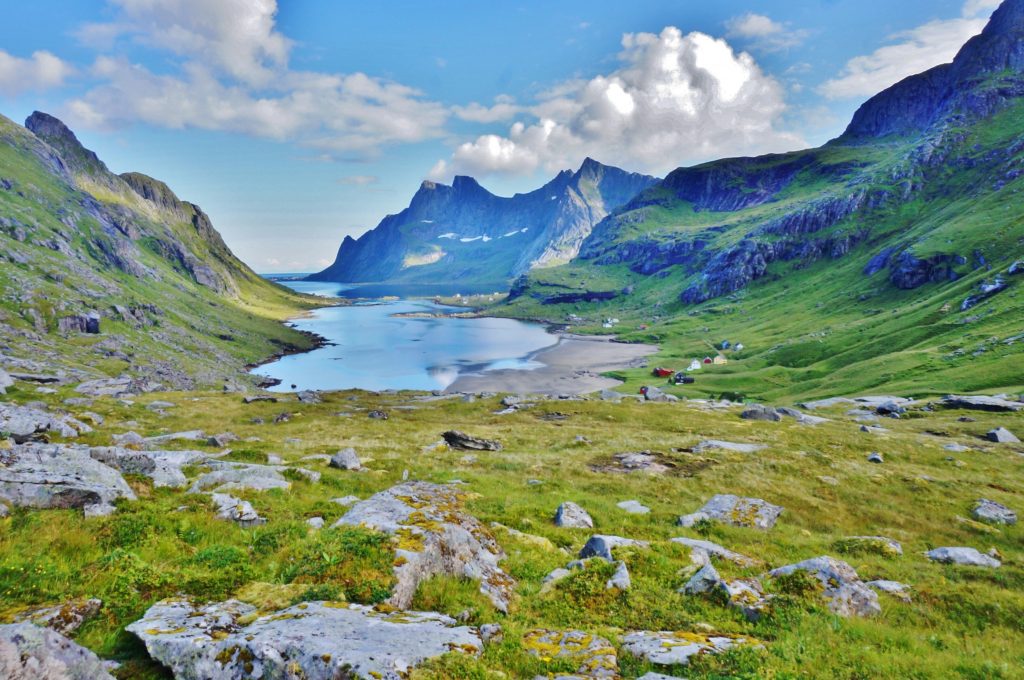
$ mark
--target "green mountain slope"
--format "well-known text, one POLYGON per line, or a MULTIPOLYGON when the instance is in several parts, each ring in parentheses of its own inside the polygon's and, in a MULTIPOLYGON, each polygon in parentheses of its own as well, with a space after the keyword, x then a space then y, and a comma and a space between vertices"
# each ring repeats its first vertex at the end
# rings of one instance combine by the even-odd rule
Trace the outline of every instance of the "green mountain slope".
POLYGON ((40 372, 64 371, 73 379, 128 373, 178 388, 238 380, 245 365, 286 349, 309 346, 311 340, 279 324, 280 320, 309 304, 306 300, 260 278, 232 254, 199 207, 179 200, 166 185, 140 174, 115 175, 58 120, 38 112, 27 120, 28 130, 0 116, 0 278, 0 344, 7 369, 40 372), (89 314, 99 318, 99 333, 87 333, 89 314))
POLYGON ((968 42, 954 62, 899 83, 864 104, 843 136, 819 149, 755 158, 729 159, 675 171, 598 225, 569 266, 533 272, 517 282, 505 313, 562 321, 571 313, 585 318, 585 327, 611 315, 623 321, 617 331, 627 339, 659 341, 665 348, 662 360, 673 365, 714 352, 708 345, 741 341, 745 347, 729 365, 707 370, 687 392, 734 392, 750 397, 777 398, 797 394, 835 394, 880 388, 916 392, 1020 388, 1024 383, 1022 291, 1024 241, 1024 2, 1011 0, 998 10, 984 33, 968 42))

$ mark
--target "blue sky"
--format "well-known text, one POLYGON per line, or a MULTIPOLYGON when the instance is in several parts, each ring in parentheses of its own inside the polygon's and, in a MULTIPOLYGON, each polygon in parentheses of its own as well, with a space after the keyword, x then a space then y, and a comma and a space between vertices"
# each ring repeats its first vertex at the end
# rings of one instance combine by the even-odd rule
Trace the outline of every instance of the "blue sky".
POLYGON ((202 205, 236 253, 259 271, 311 271, 328 264, 345 234, 358 235, 406 205, 423 178, 447 181, 455 174, 472 174, 497 194, 536 188, 562 168, 576 168, 585 156, 633 170, 662 175, 675 167, 727 156, 789 150, 822 143, 839 134, 860 102, 902 77, 950 60, 960 44, 983 27, 997 0, 854 0, 586 1, 490 3, 453 1, 356 3, 327 0, 36 0, 8 4, 0 31, 0 113, 21 122, 35 108, 60 116, 117 172, 137 170, 166 181, 181 197, 202 205))

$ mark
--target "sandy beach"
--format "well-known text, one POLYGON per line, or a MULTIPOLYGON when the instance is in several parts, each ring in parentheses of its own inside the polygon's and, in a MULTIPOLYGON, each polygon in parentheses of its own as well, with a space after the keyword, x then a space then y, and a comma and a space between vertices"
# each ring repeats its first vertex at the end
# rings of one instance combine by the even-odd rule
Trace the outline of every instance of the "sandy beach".
POLYGON ((538 351, 529 358, 545 365, 532 370, 503 369, 462 376, 447 388, 445 392, 502 392, 532 394, 582 394, 618 386, 621 382, 599 374, 628 367, 658 351, 657 346, 642 344, 630 344, 614 342, 610 338, 572 335, 563 335, 555 345, 538 351))

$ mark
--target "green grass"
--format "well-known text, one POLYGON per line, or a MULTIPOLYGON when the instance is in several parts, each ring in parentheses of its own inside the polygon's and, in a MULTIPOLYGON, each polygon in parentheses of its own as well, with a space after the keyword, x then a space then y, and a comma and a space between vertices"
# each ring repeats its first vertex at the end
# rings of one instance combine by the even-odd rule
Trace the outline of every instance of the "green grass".
MULTIPOLYGON (((1011 446, 985 444, 978 436, 997 425, 1024 432, 1024 414, 970 414, 977 422, 959 422, 962 412, 942 410, 884 422, 889 434, 863 434, 842 407, 825 413, 832 421, 818 426, 742 421, 736 411, 708 412, 696 405, 550 401, 512 415, 497 416, 498 400, 414 402, 408 394, 331 393, 322 404, 243 404, 237 396, 211 392, 159 394, 178 405, 163 417, 144 408, 149 396, 132 405, 102 399, 89 409, 107 418, 106 426, 82 439, 98 445, 129 427, 147 435, 193 428, 233 432, 245 440, 228 459, 254 462, 270 452, 323 473, 321 482, 294 481, 290 491, 242 492, 269 524, 249 530, 215 519, 207 497, 151 487, 143 477, 129 480, 140 496, 110 517, 84 520, 74 511, 17 511, 0 523, 0 594, 8 611, 80 596, 101 597, 104 611, 77 633, 77 641, 124 664, 120 678, 164 678, 124 627, 160 598, 182 591, 203 600, 238 596, 268 610, 306 599, 342 599, 370 603, 383 600, 392 584, 390 539, 359 529, 310 531, 304 520, 321 515, 329 527, 345 510, 328 499, 353 493, 364 498, 401 480, 404 469, 415 479, 468 482, 468 510, 488 526, 493 521, 550 540, 555 549, 495 531, 508 556, 502 567, 519 581, 509 616, 498 614, 470 581, 439 577, 421 584, 414 605, 461 616, 471 623, 501 622, 506 638, 478 659, 447 657, 417 671, 415 678, 527 677, 569 669, 539 661, 522 649, 522 634, 535 627, 580 628, 616 641, 630 629, 701 630, 751 635, 765 642, 764 648, 703 659, 683 673, 689 678, 1020 678, 1024 667, 1024 579, 1020 525, 995 530, 962 521, 980 496, 1023 510, 1021 455, 1011 446), (689 552, 666 539, 684 535, 707 538, 764 561, 764 569, 719 565, 724 576, 745 576, 825 553, 848 560, 864 578, 886 578, 912 583, 914 601, 908 605, 881 594, 882 615, 870 620, 841 620, 794 584, 768 583, 778 602, 768 617, 754 625, 711 600, 678 594, 689 573, 689 552), (764 443, 768 448, 754 455, 712 451, 691 476, 652 477, 594 472, 589 466, 619 451, 654 450, 685 463, 685 450, 705 438, 764 443), (625 593, 604 590, 607 567, 580 572, 547 592, 540 587, 544 574, 566 563, 592 533, 609 533, 653 541, 652 550, 622 550, 634 583, 625 593), (673 526, 678 515, 694 511, 715 492, 762 497, 787 509, 771 532, 714 525, 688 530, 673 526), (943 544, 1000 550, 1005 564, 997 571, 930 564, 920 553, 943 544), (478 452, 476 463, 465 463, 461 451, 423 450, 451 427, 504 442, 503 452, 478 452), (352 474, 299 458, 354 445, 370 471, 352 474), (594 516, 594 532, 554 527, 554 509, 564 500, 577 501, 594 516), (903 542, 903 557, 850 548, 843 540, 856 535, 885 535, 903 542), (628 515, 614 504, 635 498, 651 508, 650 515, 628 515), (953 456, 941 446, 952 439, 976 448, 953 456), (268 424, 282 410, 298 413, 288 423, 268 424), (555 409, 570 416, 551 423, 538 416, 555 409), (366 418, 368 409, 388 410, 387 422, 366 418), (866 454, 882 450, 886 464, 868 464, 866 454), (820 475, 838 478, 835 487, 821 481, 820 475), (580 446, 577 434, 595 443, 580 446)), ((652 668, 622 656, 625 677, 635 677, 652 668)), ((12 400, 35 399, 35 393, 14 390, 12 400)), ((56 405, 66 394, 45 396, 56 405)))

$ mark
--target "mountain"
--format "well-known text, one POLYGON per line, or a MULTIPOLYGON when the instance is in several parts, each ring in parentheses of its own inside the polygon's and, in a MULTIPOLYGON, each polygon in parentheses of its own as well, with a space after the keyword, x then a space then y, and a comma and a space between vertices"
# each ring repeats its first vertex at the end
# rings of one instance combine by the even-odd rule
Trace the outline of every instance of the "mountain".
POLYGON ((707 343, 742 336, 758 343, 745 341, 748 360, 708 386, 768 396, 796 389, 828 391, 862 389, 884 383, 941 389, 1024 385, 1020 297, 1024 248, 1024 0, 1006 0, 983 31, 964 45, 953 62, 903 80, 862 104, 842 136, 817 149, 749 158, 733 158, 677 169, 597 224, 570 265, 530 272, 515 283, 506 314, 549 317, 569 312, 598 319, 609 314, 648 325, 650 330, 626 337, 670 340, 682 357, 707 353, 707 343))
POLYGON ((512 278, 534 268, 549 266, 571 260, 596 223, 657 180, 652 177, 624 171, 587 158, 577 172, 564 171, 538 190, 509 197, 495 196, 470 177, 456 176, 451 187, 425 180, 405 211, 384 218, 379 225, 356 240, 346 236, 332 266, 310 277, 311 281, 436 283, 466 282, 505 285, 512 278))
POLYGON ((115 174, 60 121, 46 113, 34 112, 23 127, 0 115, 0 258, 4 263, 0 270, 0 361, 9 371, 63 373, 75 379, 125 374, 151 379, 169 388, 238 381, 246 365, 288 348, 309 346, 311 341, 277 322, 290 312, 308 306, 304 299, 259 277, 233 255, 200 207, 179 199, 167 185, 140 173, 115 174))

